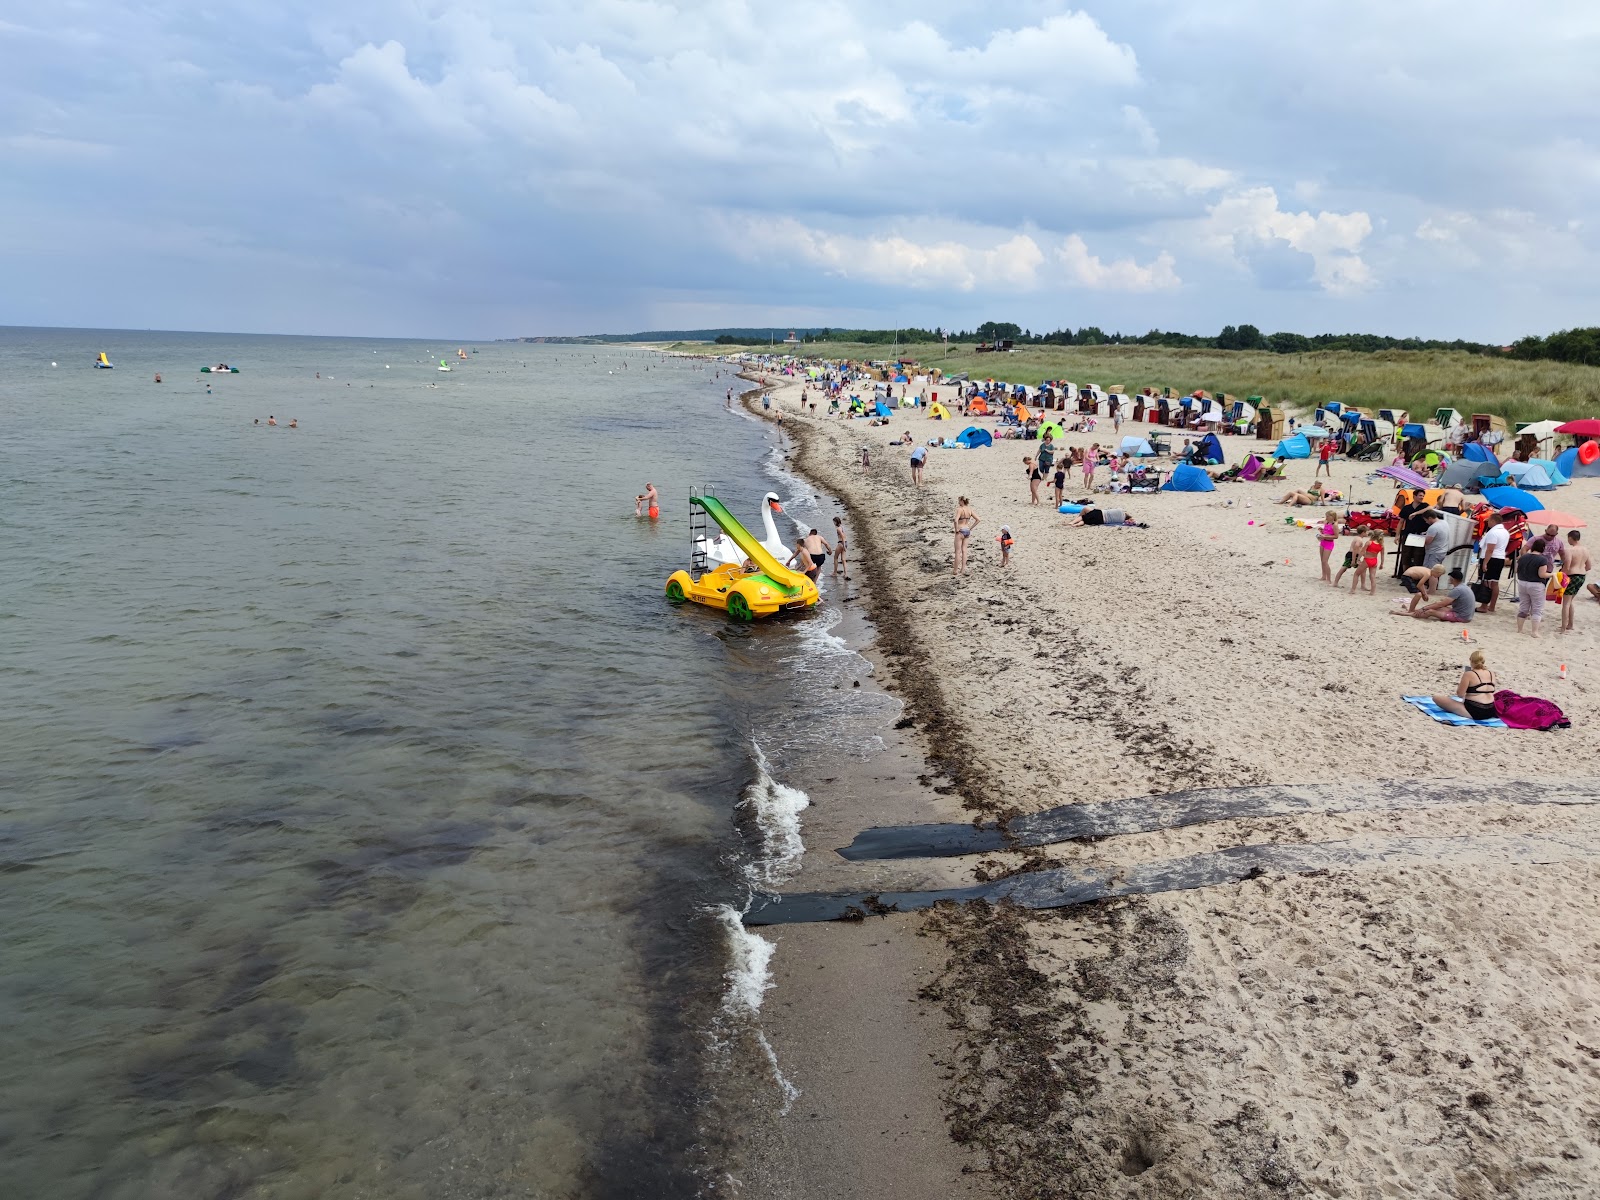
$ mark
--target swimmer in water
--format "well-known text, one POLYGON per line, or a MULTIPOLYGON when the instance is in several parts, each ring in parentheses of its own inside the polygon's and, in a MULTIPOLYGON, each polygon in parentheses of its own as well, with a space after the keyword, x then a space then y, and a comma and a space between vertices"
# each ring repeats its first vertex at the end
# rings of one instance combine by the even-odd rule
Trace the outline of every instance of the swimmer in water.
POLYGON ((276 426, 277 424, 275 417, 269 414, 269 417, 267 423, 270 426, 276 426))
POLYGON ((253 422, 253 426, 260 426, 261 423, 259 418, 255 418, 253 422))
POLYGON ((298 423, 297 419, 291 419, 287 427, 293 429, 298 428, 298 423))
POLYGON ((644 496, 641 494, 636 496, 636 510, 635 515, 639 518, 643 518, 643 506, 644 496))
POLYGON ((658 494, 652 483, 647 482, 644 495, 646 500, 649 519, 654 520, 659 518, 658 494))

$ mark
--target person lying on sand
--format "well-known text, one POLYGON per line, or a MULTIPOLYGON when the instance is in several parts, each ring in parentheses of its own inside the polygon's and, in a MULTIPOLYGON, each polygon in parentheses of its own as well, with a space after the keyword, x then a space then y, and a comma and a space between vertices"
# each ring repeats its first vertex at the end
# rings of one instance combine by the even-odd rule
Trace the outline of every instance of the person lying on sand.
POLYGON ((1099 509, 1091 506, 1084 509, 1069 523, 1075 527, 1088 526, 1133 526, 1146 527, 1136 522, 1122 510, 1114 508, 1099 509))
POLYGON ((1310 489, 1305 491, 1297 490, 1291 490, 1275 503, 1296 506, 1305 506, 1319 504, 1323 498, 1322 484, 1320 480, 1312 484, 1310 489))

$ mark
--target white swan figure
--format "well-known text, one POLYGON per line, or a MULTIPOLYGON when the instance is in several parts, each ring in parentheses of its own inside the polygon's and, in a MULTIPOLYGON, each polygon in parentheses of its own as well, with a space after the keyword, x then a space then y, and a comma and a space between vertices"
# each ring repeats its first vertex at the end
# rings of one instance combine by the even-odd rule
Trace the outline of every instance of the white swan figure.
MULTIPOLYGON (((780 564, 785 562, 792 553, 792 548, 779 534, 772 514, 783 512, 778 494, 769 491, 763 498, 762 516, 763 534, 761 544, 780 564)), ((731 563, 743 563, 744 556, 732 539, 718 531, 709 538, 696 538, 695 549, 704 552, 711 568, 731 563)))

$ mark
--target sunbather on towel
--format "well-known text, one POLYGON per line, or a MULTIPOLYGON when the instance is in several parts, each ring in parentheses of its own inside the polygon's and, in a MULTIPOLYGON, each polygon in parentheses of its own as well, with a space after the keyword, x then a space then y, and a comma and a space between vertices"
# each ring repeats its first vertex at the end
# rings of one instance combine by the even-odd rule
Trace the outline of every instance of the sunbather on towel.
POLYGON ((1318 504, 1324 499, 1321 481, 1317 481, 1312 484, 1308 491, 1292 490, 1284 495, 1277 503, 1295 506, 1305 506, 1318 504))
POLYGON ((1482 651, 1474 649, 1469 658, 1469 667, 1463 670, 1454 695, 1450 696, 1436 694, 1431 697, 1433 703, 1445 711, 1477 721, 1491 720, 1498 716, 1493 701, 1498 682, 1493 672, 1485 667, 1485 657, 1482 651))

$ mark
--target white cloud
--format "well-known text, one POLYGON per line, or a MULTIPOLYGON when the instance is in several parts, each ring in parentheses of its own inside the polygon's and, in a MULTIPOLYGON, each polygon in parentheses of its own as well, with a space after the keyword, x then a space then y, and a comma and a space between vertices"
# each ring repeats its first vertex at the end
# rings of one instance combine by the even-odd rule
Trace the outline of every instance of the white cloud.
POLYGON ((1058 252, 1058 258, 1066 269, 1068 278, 1076 285, 1093 290, 1115 290, 1140 292, 1174 289, 1182 284, 1174 269, 1175 261, 1169 253, 1162 252, 1146 267, 1128 258, 1106 263, 1090 253, 1083 239, 1074 233, 1067 237, 1058 252))
MULTIPOLYGON (((1282 270, 1285 260, 1281 250, 1293 251, 1309 261, 1308 278, 1330 293, 1347 293, 1371 285, 1374 275, 1359 253, 1374 227, 1368 212, 1293 212, 1281 210, 1275 189, 1259 186, 1230 194, 1211 206, 1200 225, 1202 242, 1214 251, 1261 276, 1261 266, 1270 262, 1272 271, 1282 270)), ((1284 284, 1290 281, 1276 277, 1262 282, 1284 284)))
POLYGON ((762 261, 773 255, 814 265, 839 278, 916 289, 944 287, 966 292, 1073 288, 1100 291, 1151 291, 1179 287, 1172 257, 1164 252, 1145 267, 1128 258, 1107 262, 1091 253, 1081 235, 1069 235, 1047 253, 1037 233, 1018 233, 1007 237, 995 231, 966 231, 966 236, 917 239, 900 234, 864 236, 823 231, 787 218, 772 223, 744 222, 734 224, 735 243, 762 261))

